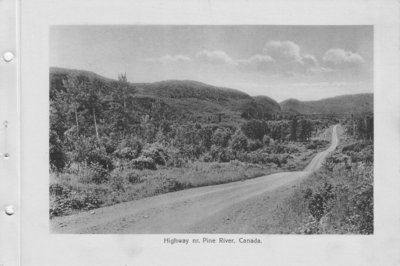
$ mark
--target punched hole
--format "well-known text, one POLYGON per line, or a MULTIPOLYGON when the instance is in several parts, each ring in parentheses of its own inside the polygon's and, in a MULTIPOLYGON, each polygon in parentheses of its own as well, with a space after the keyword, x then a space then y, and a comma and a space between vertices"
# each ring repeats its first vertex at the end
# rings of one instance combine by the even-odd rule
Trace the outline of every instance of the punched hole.
POLYGON ((15 213, 15 209, 14 206, 10 205, 8 206, 6 206, 4 211, 6 214, 10 216, 14 214, 15 213))
POLYGON ((6 62, 11 62, 14 58, 14 54, 11 52, 5 52, 3 55, 3 60, 6 62))

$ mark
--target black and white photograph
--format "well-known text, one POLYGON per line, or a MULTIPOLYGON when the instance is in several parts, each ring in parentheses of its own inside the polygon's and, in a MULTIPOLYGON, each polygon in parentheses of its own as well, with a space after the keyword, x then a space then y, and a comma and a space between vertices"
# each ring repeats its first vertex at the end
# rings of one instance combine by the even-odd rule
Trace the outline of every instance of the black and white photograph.
POLYGON ((244 234, 240 241, 257 242, 251 234, 335 234, 374 235, 374 28, 370 25, 97 25, 55 26, 49 28, 49 231, 54 234, 244 234))

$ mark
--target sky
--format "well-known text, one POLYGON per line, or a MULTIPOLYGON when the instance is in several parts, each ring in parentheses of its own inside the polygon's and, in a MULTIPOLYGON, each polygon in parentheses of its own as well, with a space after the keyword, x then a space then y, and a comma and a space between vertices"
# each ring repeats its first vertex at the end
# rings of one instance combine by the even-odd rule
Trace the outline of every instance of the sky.
POLYGON ((164 80, 194 80, 217 86, 229 87, 243 91, 253 96, 265 95, 279 101, 291 98, 302 100, 315 100, 338 95, 373 92, 373 26, 266 26, 262 25, 196 26, 143 26, 53 26, 50 30, 50 66, 87 70, 111 78, 117 78, 118 74, 125 73, 130 82, 152 82, 164 80))

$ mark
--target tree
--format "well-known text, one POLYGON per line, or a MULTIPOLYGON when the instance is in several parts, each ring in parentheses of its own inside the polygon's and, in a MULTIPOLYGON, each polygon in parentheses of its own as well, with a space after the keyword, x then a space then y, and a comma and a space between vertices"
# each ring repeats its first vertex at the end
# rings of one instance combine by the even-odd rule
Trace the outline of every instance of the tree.
POLYGON ((360 118, 357 119, 356 123, 356 127, 357 137, 361 139, 365 139, 366 133, 366 128, 364 119, 360 117, 360 118))
POLYGON ((49 146, 49 150, 50 164, 52 168, 60 172, 66 166, 67 162, 67 158, 63 148, 62 142, 60 140, 57 133, 53 130, 50 130, 49 146))
POLYGON ((128 84, 126 73, 124 74, 119 74, 118 76, 117 91, 120 95, 120 98, 122 102, 123 110, 125 113, 127 110, 127 106, 126 101, 127 103, 127 97, 129 85, 129 82, 128 84))
MULTIPOLYGON (((68 90, 68 94, 65 98, 65 101, 68 106, 69 113, 74 113, 74 118, 76 127, 77 137, 80 131, 85 129, 79 126, 79 122, 80 112, 82 115, 82 120, 88 119, 92 120, 96 138, 100 142, 99 130, 97 123, 100 113, 102 109, 101 98, 102 98, 101 94, 104 89, 104 84, 101 80, 97 79, 92 81, 87 77, 83 75, 69 77, 65 84, 68 90)), ((87 120, 83 122, 88 122, 87 120)))
POLYGON ((366 136, 368 140, 373 140, 374 134, 374 123, 373 118, 372 116, 368 116, 366 119, 366 136))
POLYGON ((64 99, 69 106, 70 107, 68 111, 68 113, 73 113, 73 118, 75 122, 76 130, 76 136, 79 137, 79 116, 78 111, 79 113, 81 95, 85 92, 81 90, 80 86, 79 81, 76 77, 71 76, 64 80, 64 85, 67 89, 67 93, 64 95, 64 99))
POLYGON ((247 149, 248 140, 247 140, 246 136, 241 132, 243 131, 238 130, 233 136, 231 142, 231 146, 232 150, 237 151, 243 151, 247 149))
POLYGON ((297 125, 298 127, 297 119, 298 118, 294 117, 291 122, 290 139, 290 140, 295 141, 297 140, 297 125))
POLYGON ((212 128, 208 127, 202 127, 198 132, 198 133, 200 140, 201 146, 208 150, 211 148, 212 142, 212 137, 213 131, 212 133, 212 128))
POLYGON ((300 121, 300 131, 299 138, 301 141, 305 141, 309 139, 311 136, 312 132, 312 128, 311 121, 303 119, 303 120, 300 121))
POLYGON ((242 125, 241 129, 242 131, 248 138, 253 139, 262 140, 263 136, 269 132, 268 127, 266 123, 267 122, 256 120, 253 120, 246 122, 242 125))
POLYGON ((109 107, 108 113, 109 121, 111 127, 120 131, 124 134, 128 129, 129 124, 137 124, 136 113, 132 109, 133 94, 136 92, 134 88, 127 80, 126 74, 119 74, 117 81, 111 83, 111 87, 108 86, 111 92, 106 101, 109 107))
POLYGON ((219 128, 213 133, 212 138, 212 143, 220 147, 226 147, 231 137, 231 133, 229 129, 221 128, 219 128))

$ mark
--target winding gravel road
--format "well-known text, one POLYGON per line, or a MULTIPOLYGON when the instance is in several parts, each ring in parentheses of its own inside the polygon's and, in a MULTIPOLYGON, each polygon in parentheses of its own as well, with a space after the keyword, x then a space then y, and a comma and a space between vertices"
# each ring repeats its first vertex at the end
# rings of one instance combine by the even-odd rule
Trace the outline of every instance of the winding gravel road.
POLYGON ((326 150, 317 154, 303 171, 289 172, 282 172, 247 180, 218 185, 195 188, 179 191, 119 204, 69 216, 53 218, 50 222, 51 233, 110 233, 114 234, 145 233, 266 233, 272 230, 265 227, 278 203, 290 190, 313 172, 320 168, 324 160, 330 152, 334 151, 338 144, 337 125, 332 129, 332 141, 330 147, 326 150))

